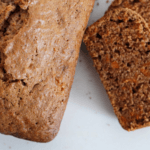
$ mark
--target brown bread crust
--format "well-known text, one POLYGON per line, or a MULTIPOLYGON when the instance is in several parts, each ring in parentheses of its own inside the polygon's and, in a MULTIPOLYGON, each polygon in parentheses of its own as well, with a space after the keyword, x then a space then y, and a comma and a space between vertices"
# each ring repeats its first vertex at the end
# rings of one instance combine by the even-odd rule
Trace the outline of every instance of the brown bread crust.
POLYGON ((118 9, 113 9, 106 13, 104 17, 99 20, 87 29, 84 38, 84 42, 93 60, 95 66, 100 76, 102 82, 108 94, 115 113, 118 117, 119 121, 123 128, 129 131, 144 127, 150 125, 150 85, 149 87, 150 79, 150 32, 147 24, 143 18, 135 12, 129 9, 125 8, 116 8, 118 9))
POLYGON ((60 124, 65 110, 72 84, 79 52, 79 50, 83 34, 85 29, 94 4, 94 0, 32 0, 28 1, 18 0, 0 0, 0 77, 0 132, 4 134, 14 135, 15 136, 21 138, 39 142, 47 142, 53 139, 59 131, 60 124))

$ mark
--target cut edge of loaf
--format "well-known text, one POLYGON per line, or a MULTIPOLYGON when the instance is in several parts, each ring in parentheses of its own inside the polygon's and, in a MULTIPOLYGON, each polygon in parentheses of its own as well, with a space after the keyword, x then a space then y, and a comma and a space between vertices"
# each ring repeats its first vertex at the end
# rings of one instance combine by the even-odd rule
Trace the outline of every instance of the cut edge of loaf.
MULTIPOLYGON (((89 27, 88 28, 85 33, 83 40, 90 54, 93 59, 93 62, 95 58, 100 57, 100 58, 102 57, 97 55, 99 55, 98 52, 96 52, 94 54, 94 49, 96 48, 96 44, 94 47, 94 44, 92 45, 93 42, 96 42, 96 40, 94 40, 94 39, 96 35, 100 37, 98 38, 102 38, 102 37, 98 35, 99 28, 98 30, 98 28, 105 22, 105 18, 107 20, 108 18, 108 21, 111 16, 111 14, 112 14, 118 11, 118 12, 122 10, 126 12, 130 12, 138 18, 142 22, 144 27, 148 32, 150 31, 148 27, 148 25, 145 21, 140 15, 133 11, 127 8, 115 8, 109 11, 109 12, 105 14, 105 16, 100 19, 92 25, 89 27), (91 51, 92 49, 93 51, 93 52, 91 51), (90 46, 92 47, 91 49, 90 46)), ((134 125, 129 127, 125 125, 125 124, 118 113, 117 109, 114 109, 114 111, 122 127, 126 130, 130 131, 141 128, 145 127, 150 125, 150 120, 149 122, 145 122, 142 124, 136 124, 134 127, 134 125)), ((106 91, 108 93, 109 97, 110 100, 112 105, 113 105, 113 108, 115 107, 114 104, 115 105, 113 101, 112 103, 112 98, 109 93, 110 92, 106 91)), ((99 69, 97 65, 96 64, 96 59, 94 63, 94 64, 98 72, 99 72, 99 69)), ((105 88, 106 88, 106 84, 105 86, 104 81, 101 82, 103 83, 105 88)), ((101 80, 103 79, 100 76, 101 80)), ((96 50, 98 51, 98 49, 96 50)), ((97 63, 99 63, 98 61, 97 63)), ((115 67, 115 64, 114 65, 115 67)), ((124 120, 125 122, 125 119, 124 120)))

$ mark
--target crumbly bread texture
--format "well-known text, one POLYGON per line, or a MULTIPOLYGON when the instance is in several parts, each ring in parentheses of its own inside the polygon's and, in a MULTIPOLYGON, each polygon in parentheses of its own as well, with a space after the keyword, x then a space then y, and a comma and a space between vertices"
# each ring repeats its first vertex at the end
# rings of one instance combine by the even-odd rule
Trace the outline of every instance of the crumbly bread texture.
POLYGON ((115 113, 118 117, 119 121, 123 128, 129 131, 144 127, 150 125, 150 32, 147 24, 143 18, 135 12, 129 9, 125 8, 116 8, 118 9, 113 9, 106 13, 104 17, 99 20, 87 29, 84 37, 84 41, 89 52, 93 60, 95 66, 100 76, 102 82, 108 94, 115 113))
POLYGON ((138 13, 145 19, 149 26, 150 28, 150 0, 114 0, 108 10, 108 11, 113 8, 116 7, 122 7, 131 9, 137 12, 138 13))
POLYGON ((83 35, 91 12, 94 4, 94 0, 18 0, 0 0, 0 132, 4 134, 14 135, 14 136, 25 139, 40 142, 47 142, 53 139, 58 132, 63 115, 65 110, 74 76, 76 63, 78 58, 79 50, 83 35))

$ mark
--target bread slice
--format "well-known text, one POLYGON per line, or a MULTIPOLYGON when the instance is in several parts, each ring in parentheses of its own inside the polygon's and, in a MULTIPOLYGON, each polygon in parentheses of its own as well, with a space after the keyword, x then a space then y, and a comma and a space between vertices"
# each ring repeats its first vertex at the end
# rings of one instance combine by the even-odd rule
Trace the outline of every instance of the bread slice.
POLYGON ((39 142, 47 142, 53 139, 59 131, 60 124, 65 110, 73 80, 81 42, 88 20, 94 4, 94 0, 76 0, 72 1, 64 0, 32 0, 28 1, 20 0, 0 0, 0 132, 4 134, 14 135, 15 136, 21 138, 39 142))
POLYGON ((107 92, 115 113, 118 117, 119 121, 123 128, 129 131, 144 127, 150 125, 150 32, 147 24, 143 18, 135 12, 129 9, 125 8, 119 8, 115 9, 112 9, 102 18, 88 28, 84 36, 84 42, 93 60, 95 66, 100 76, 102 82, 107 92))
POLYGON ((120 7, 122 7, 132 9, 132 10, 137 12, 138 13, 145 19, 149 26, 150 28, 150 0, 114 0, 110 6, 108 10, 108 11, 113 8, 120 7))

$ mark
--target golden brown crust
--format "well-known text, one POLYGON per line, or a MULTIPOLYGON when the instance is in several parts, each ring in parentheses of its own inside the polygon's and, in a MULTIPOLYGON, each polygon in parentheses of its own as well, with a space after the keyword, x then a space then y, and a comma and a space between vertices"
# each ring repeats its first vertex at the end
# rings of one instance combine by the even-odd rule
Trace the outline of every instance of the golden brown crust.
POLYGON ((47 142, 53 139, 58 132, 63 115, 65 110, 74 76, 76 63, 78 58, 80 46, 83 34, 87 24, 89 16, 94 4, 94 0, 76 0, 72 1, 64 0, 33 0, 29 1, 17 0, 1 0, 0 7, 3 3, 3 12, 0 12, 4 17, 0 19, 0 83, 0 132, 6 134, 13 135, 17 137, 39 142, 47 142), (11 9, 7 9, 8 5, 11 9))
POLYGON ((150 89, 149 85, 150 81, 150 43, 150 31, 147 24, 143 18, 138 14, 130 9, 124 8, 119 8, 115 9, 112 9, 102 18, 95 23, 86 30, 84 37, 84 41, 89 52, 93 60, 95 66, 99 74, 103 84, 108 94, 115 113, 118 117, 119 121, 123 128, 129 131, 144 127, 150 125, 150 89))

